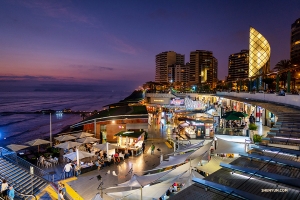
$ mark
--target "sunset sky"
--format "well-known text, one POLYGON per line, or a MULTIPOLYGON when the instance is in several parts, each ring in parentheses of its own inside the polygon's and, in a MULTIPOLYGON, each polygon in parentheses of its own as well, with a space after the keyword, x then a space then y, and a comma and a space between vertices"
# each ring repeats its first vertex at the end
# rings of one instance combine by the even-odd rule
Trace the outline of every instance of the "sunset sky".
POLYGON ((154 81, 155 67, 155 55, 161 52, 172 50, 185 55, 185 61, 189 62, 189 52, 195 50, 211 50, 219 62, 219 79, 223 79, 227 75, 228 59, 229 55, 238 52, 243 49, 248 49, 249 27, 252 26, 264 35, 271 45, 271 69, 280 60, 289 58, 291 24, 300 17, 300 5, 299 0, 281 1, 258 0, 240 1, 227 0, 211 1, 158 0, 144 1, 66 1, 44 1, 0 0, 0 91, 7 86, 53 84, 92 85, 106 85, 134 89, 147 81, 154 81))

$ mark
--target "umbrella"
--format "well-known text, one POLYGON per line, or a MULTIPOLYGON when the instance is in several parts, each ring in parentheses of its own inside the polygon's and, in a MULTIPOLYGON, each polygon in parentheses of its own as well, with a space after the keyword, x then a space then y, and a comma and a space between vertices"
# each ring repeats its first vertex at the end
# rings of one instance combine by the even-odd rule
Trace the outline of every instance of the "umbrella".
POLYGON ((30 147, 25 145, 10 144, 11 145, 7 145, 7 149, 8 148, 16 152, 17 151, 24 149, 28 147, 30 147))
POLYGON ((229 115, 221 117, 226 119, 224 120, 241 120, 238 116, 231 114, 229 115))
POLYGON ((73 142, 70 141, 62 143, 54 146, 57 148, 66 149, 68 149, 72 148, 76 146, 80 146, 82 143, 77 142, 73 142))
POLYGON ((56 140, 60 141, 61 142, 65 141, 72 140, 76 139, 76 137, 71 135, 62 135, 58 137, 53 138, 56 140))
POLYGON ((105 143, 101 144, 93 145, 93 147, 101 150, 108 151, 106 150, 117 149, 118 147, 118 146, 110 144, 111 143, 105 143))
POLYGON ((228 113, 227 111, 224 115, 226 116, 223 118, 227 118, 225 117, 229 115, 234 115, 238 117, 246 117, 249 115, 247 114, 242 112, 230 111, 228 113))
MULTIPOLYGON (((81 159, 89 157, 92 157, 96 155, 83 151, 78 151, 78 158, 81 159)), ((70 159, 72 161, 76 161, 77 159, 77 152, 73 152, 68 154, 63 155, 63 157, 70 159)))
POLYGON ((87 138, 82 138, 77 140, 78 142, 87 143, 95 142, 99 141, 99 139, 91 137, 85 137, 87 138))
POLYGON ((38 153, 39 151, 39 145, 52 143, 49 141, 40 139, 37 139, 24 143, 29 145, 32 146, 38 146, 38 153))
POLYGON ((84 132, 80 132, 82 133, 71 134, 77 138, 91 137, 95 135, 90 133, 84 132))

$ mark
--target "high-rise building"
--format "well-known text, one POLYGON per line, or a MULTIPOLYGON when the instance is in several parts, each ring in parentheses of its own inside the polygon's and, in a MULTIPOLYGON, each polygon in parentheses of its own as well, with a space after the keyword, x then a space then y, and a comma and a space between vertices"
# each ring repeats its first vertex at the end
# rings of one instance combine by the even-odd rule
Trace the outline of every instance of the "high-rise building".
POLYGON ((169 70, 168 68, 171 68, 175 66, 176 65, 184 65, 185 61, 185 56, 181 54, 177 54, 176 52, 172 51, 166 51, 156 55, 156 62, 155 81, 158 82, 168 82, 172 81, 172 77, 169 76, 170 73, 168 72, 172 69, 169 70))
POLYGON ((270 70, 270 59, 271 49, 269 44, 265 37, 255 29, 251 27, 250 27, 249 48, 249 72, 248 77, 250 78, 257 77, 264 74, 268 73, 270 70))
POLYGON ((291 34, 290 55, 290 59, 292 63, 295 63, 300 64, 300 19, 299 17, 291 26, 291 34))
POLYGON ((168 66, 168 77, 169 81, 175 83, 173 82, 180 83, 188 83, 189 81, 189 63, 188 63, 185 65, 178 64, 176 65, 168 66))
POLYGON ((201 86, 203 84, 210 84, 211 88, 215 88, 217 81, 217 76, 218 62, 211 51, 201 50, 195 50, 197 51, 192 51, 190 54, 190 84, 193 84, 201 86))
POLYGON ((232 54, 229 56, 228 71, 228 81, 236 81, 236 80, 248 78, 249 64, 249 50, 240 50, 242 51, 238 53, 232 54))

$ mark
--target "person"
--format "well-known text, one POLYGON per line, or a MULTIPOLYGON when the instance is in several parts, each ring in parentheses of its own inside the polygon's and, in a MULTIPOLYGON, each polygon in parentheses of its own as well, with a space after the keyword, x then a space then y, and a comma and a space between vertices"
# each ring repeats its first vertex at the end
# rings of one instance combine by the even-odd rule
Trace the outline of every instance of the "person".
POLYGON ((144 140, 142 144, 143 153, 144 155, 145 148, 145 144, 144 140))
POLYGON ((64 199, 65 199, 66 193, 66 189, 64 184, 61 184, 61 191, 63 198, 64 199))
POLYGON ((127 147, 126 149, 125 147, 125 154, 124 158, 128 158, 130 155, 130 154, 127 147))
POLYGON ((152 142, 151 149, 151 155, 154 154, 155 146, 152 142))
POLYGON ((70 173, 72 169, 72 167, 71 163, 67 163, 64 167, 63 172, 64 170, 65 176, 65 178, 70 177, 70 173))
POLYGON ((74 168, 75 174, 75 175, 77 178, 80 173, 81 175, 81 169, 80 165, 75 164, 75 170, 74 168))
POLYGON ((63 195, 62 190, 59 190, 59 194, 58 197, 59 195, 59 200, 65 200, 64 196, 63 195))
POLYGON ((14 198, 14 190, 13 186, 10 186, 8 191, 7 194, 9 200, 13 200, 14 198))
POLYGON ((5 199, 7 195, 8 185, 8 184, 5 179, 2 181, 1 188, 1 196, 5 199))
POLYGON ((117 151, 114 155, 115 161, 115 162, 119 163, 120 161, 119 155, 117 151))
POLYGON ((175 189, 173 190, 177 192, 178 188, 177 190, 178 185, 176 181, 173 185, 174 188, 175 189))

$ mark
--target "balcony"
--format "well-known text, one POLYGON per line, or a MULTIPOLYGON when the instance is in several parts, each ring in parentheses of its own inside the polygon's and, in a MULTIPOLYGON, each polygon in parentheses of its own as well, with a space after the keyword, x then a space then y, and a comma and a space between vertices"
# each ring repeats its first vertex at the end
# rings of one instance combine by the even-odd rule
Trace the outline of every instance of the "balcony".
POLYGON ((278 96, 278 94, 262 93, 248 93, 238 92, 240 93, 232 92, 217 92, 216 95, 219 96, 226 96, 230 97, 230 96, 243 99, 248 99, 262 101, 276 103, 280 104, 293 106, 300 107, 300 95, 285 94, 285 96, 278 96))

